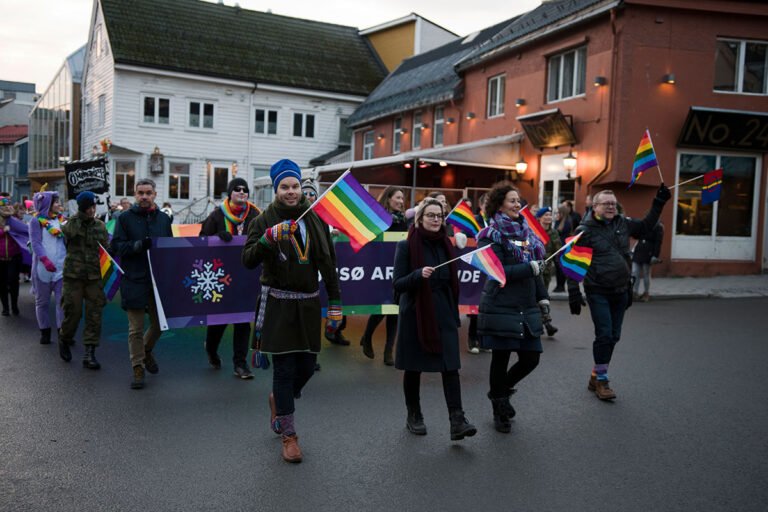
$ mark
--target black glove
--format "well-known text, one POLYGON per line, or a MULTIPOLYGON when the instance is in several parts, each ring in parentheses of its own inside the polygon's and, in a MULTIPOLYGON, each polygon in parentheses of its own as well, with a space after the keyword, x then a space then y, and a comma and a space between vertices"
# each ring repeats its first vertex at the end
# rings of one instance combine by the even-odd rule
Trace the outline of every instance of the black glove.
POLYGON ((230 242, 233 238, 232 234, 227 231, 224 230, 219 232, 218 231, 217 235, 222 241, 226 242, 230 242))
POLYGON ((569 299, 570 313, 574 315, 580 315, 581 310, 582 306, 586 306, 586 302, 582 295, 578 290, 574 292, 569 292, 569 299))
POLYGON ((672 197, 671 191, 662 183, 656 193, 656 198, 665 203, 672 197))
POLYGON ((152 245, 152 241, 150 237, 146 237, 142 242, 142 247, 144 250, 148 250, 150 249, 152 245))

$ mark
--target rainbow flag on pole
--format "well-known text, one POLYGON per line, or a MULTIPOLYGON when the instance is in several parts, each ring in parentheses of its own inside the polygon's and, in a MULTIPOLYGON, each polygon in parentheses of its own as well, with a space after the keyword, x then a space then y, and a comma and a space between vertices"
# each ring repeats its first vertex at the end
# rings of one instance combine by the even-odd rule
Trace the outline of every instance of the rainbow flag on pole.
POLYGON ((585 277, 592 260, 592 248, 574 245, 583 233, 579 233, 578 235, 566 238, 566 246, 560 258, 561 267, 565 276, 578 282, 582 282, 585 277))
POLYGON ((506 283, 506 276, 502 264, 492 249, 492 245, 487 245, 483 247, 467 253, 461 256, 460 259, 478 269, 493 279, 500 283, 500 287, 504 287, 506 283))
POLYGON ((650 135, 649 130, 646 129, 636 152, 633 165, 631 181, 628 187, 629 189, 646 170, 655 166, 658 166, 658 163, 650 135))
POLYGON ((457 205, 446 218, 446 222, 460 229, 469 233, 474 237, 479 233, 480 227, 473 215, 471 209, 466 201, 462 200, 457 205))
POLYGON ((108 301, 111 301, 119 289, 122 275, 124 272, 115 261, 99 243, 100 274, 101 273, 103 288, 105 295, 108 301))
POLYGON ((533 232, 541 241, 544 245, 549 244, 550 238, 543 227, 536 218, 527 207, 520 210, 520 214, 525 218, 527 222, 529 227, 533 232))
POLYGON ((335 227, 348 236, 353 249, 356 253, 366 244, 388 229, 392 223, 392 217, 357 181, 348 170, 323 193, 311 207, 319 217, 328 224, 335 227))

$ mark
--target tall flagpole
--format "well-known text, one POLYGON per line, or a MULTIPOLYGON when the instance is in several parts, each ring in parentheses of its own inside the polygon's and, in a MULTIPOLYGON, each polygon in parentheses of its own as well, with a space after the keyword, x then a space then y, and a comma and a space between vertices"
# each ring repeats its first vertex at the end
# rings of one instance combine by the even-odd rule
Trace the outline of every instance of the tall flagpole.
POLYGON ((660 177, 661 183, 664 183, 664 181, 658 160, 652 140, 650 132, 648 128, 646 128, 646 132, 648 135, 649 140, 651 144, 652 149, 657 162, 656 166, 660 177))

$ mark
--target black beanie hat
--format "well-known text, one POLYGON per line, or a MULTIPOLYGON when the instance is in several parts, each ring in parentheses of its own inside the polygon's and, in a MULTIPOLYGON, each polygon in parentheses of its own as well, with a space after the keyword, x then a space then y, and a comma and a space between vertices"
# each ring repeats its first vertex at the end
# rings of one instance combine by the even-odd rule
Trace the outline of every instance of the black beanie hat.
POLYGON ((87 209, 96 204, 96 197, 94 193, 89 191, 83 191, 76 196, 76 201, 78 205, 78 210, 81 212, 85 212, 87 209))
POLYGON ((231 197, 232 193, 236 187, 241 186, 245 188, 246 192, 250 193, 249 190, 248 184, 246 180, 238 177, 231 180, 228 185, 227 189, 227 193, 228 197, 231 197))

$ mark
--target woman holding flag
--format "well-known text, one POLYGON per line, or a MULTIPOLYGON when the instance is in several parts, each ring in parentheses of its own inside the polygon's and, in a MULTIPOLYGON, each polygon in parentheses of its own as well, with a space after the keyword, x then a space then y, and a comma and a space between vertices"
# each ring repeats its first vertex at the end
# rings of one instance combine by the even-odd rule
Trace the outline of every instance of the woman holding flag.
POLYGON ((329 300, 328 315, 329 323, 337 328, 342 316, 335 253, 328 226, 312 210, 301 189, 301 170, 296 163, 283 158, 269 169, 276 198, 249 226, 247 239, 242 255, 243 264, 250 269, 262 264, 261 293, 257 305, 254 339, 254 347, 272 356, 273 368, 273 384, 269 399, 271 414, 270 428, 282 438, 282 456, 285 461, 294 463, 301 462, 303 457, 298 444, 294 420, 294 399, 299 398, 305 385, 313 375, 317 356, 321 348, 321 312, 318 273, 322 274, 329 300))
POLYGON ((542 347, 540 337, 543 333, 542 316, 549 316, 549 298, 540 275, 543 269, 545 247, 528 226, 524 216, 520 214, 521 202, 517 189, 509 182, 496 183, 489 193, 486 210, 489 217, 489 225, 478 234, 478 247, 490 245, 503 266, 506 277, 506 285, 502 287, 499 282, 490 279, 486 282, 479 307, 478 328, 481 347, 493 350, 490 368, 490 389, 488 396, 492 404, 495 428, 498 432, 507 433, 511 431, 511 419, 516 413, 509 400, 515 385, 534 370, 538 364, 542 347), (517 352, 518 360, 512 367, 508 368, 511 352, 517 352))

